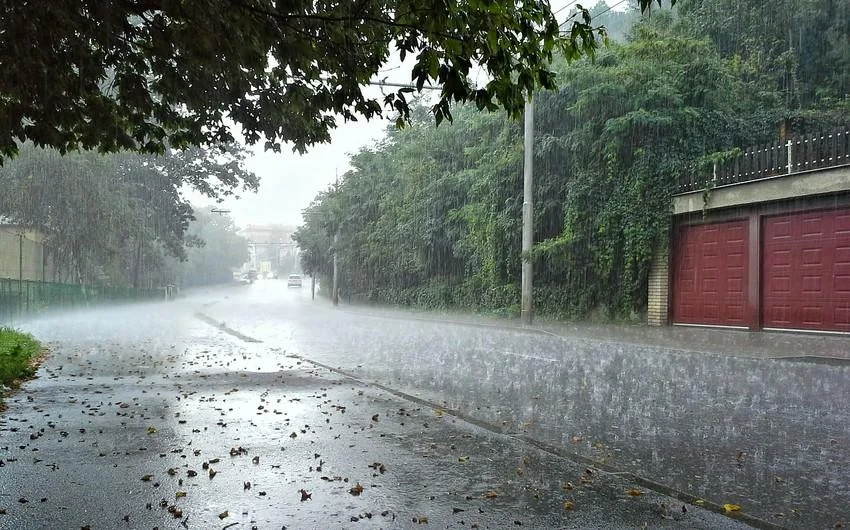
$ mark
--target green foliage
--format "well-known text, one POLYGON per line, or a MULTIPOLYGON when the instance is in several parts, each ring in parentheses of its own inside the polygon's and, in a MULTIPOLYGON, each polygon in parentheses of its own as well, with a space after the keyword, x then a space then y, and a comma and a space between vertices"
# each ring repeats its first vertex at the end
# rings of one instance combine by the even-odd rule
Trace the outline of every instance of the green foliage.
POLYGON ((176 267, 179 278, 178 284, 182 286, 204 285, 229 282, 233 279, 232 271, 247 261, 249 257, 247 239, 237 234, 237 229, 231 217, 210 211, 215 208, 209 207, 193 211, 194 219, 189 225, 186 237, 196 243, 187 249, 187 260, 176 267))
MULTIPOLYGON (((753 0, 745 3, 735 0, 684 0, 680 3, 679 32, 710 40, 724 57, 730 57, 736 73, 746 82, 761 85, 766 99, 776 99, 788 112, 784 117, 801 118, 805 110, 825 103, 829 106, 846 99, 850 88, 850 47, 847 42, 850 31, 850 4, 844 0, 753 0)), ((818 127, 817 120, 799 119, 798 128, 818 127)))
POLYGON ((46 236, 45 243, 57 272, 55 279, 75 283, 138 287, 173 283, 175 279, 169 263, 170 257, 182 262, 187 258, 186 247, 197 243, 198 239, 187 232, 190 222, 194 219, 192 207, 182 194, 183 186, 188 185, 210 197, 220 197, 232 194, 240 189, 257 190, 258 177, 244 169, 244 151, 234 146, 208 150, 193 148, 160 156, 123 153, 108 155, 85 152, 62 155, 54 150, 37 148, 27 143, 21 149, 19 157, 0 168, 0 184, 4 192, 0 198, 0 215, 21 226, 36 229, 46 236))
POLYGON ((0 387, 7 386, 12 386, 21 380, 33 376, 35 372, 33 360, 41 350, 40 344, 30 335, 7 328, 0 328, 0 387))
MULTIPOLYGON (((681 11, 658 10, 631 29, 629 41, 596 53, 594 60, 560 60, 553 66, 560 89, 535 96, 535 249, 526 257, 534 260, 536 312, 562 317, 632 319, 646 309, 648 272, 654 255, 668 245, 674 183, 683 175, 711 173, 712 164, 734 155, 740 148, 773 140, 778 134, 780 120, 794 115, 809 126, 828 124, 847 108, 847 87, 842 88, 843 65, 822 69, 818 75, 835 99, 821 98, 807 106, 808 97, 787 98, 787 88, 776 81, 776 65, 787 59, 784 47, 770 47, 725 14, 721 6, 731 7, 730 0, 689 0, 681 11), (719 47, 718 38, 735 33, 736 49, 719 47), (696 4, 712 8, 692 17, 696 4)), ((343 290, 380 302, 440 308, 457 307, 513 314, 519 301, 522 195, 522 132, 518 124, 503 115, 477 113, 471 105, 457 108, 453 127, 434 129, 424 109, 414 109, 410 128, 390 132, 385 142, 352 157, 353 170, 308 208, 297 240, 315 272, 329 274, 333 234, 338 233, 343 290)), ((744 15, 762 32, 768 24, 783 25, 766 1, 744 15)), ((844 27, 818 16, 822 27, 844 27)), ((786 14, 793 14, 793 6, 782 4, 786 14)), ((782 34, 771 25, 771 34, 782 34)))
POLYGON ((338 116, 348 120, 379 115, 384 108, 408 119, 410 89, 401 89, 379 101, 363 94, 362 87, 376 77, 393 53, 413 57, 412 82, 419 88, 431 83, 442 87, 439 99, 431 110, 438 122, 451 118, 450 103, 473 102, 479 109, 503 107, 513 116, 520 114, 526 94, 538 88, 553 88, 554 77, 549 64, 555 52, 574 58, 595 51, 599 34, 584 10, 563 33, 547 1, 518 2, 503 0, 366 0, 355 2, 328 1, 213 0, 178 2, 154 2, 85 0, 77 2, 4 2, 0 8, 0 55, 9 66, 0 80, 0 159, 16 155, 19 143, 26 140, 64 152, 80 149, 111 151, 128 149, 162 154, 166 149, 233 142, 234 122, 251 144, 264 140, 267 148, 278 150, 283 142, 290 142, 298 151, 317 142, 326 142, 338 116), (480 66, 489 82, 479 87, 470 82, 471 72, 480 66))

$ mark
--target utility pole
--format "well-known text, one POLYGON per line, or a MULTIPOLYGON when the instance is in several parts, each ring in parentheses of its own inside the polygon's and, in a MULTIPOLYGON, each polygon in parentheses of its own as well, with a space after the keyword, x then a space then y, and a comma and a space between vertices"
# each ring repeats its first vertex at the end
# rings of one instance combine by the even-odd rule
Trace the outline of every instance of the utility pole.
POLYGON ((530 254, 534 243, 533 228, 533 157, 534 135, 534 110, 533 101, 530 96, 524 107, 524 176, 522 222, 522 255, 521 300, 521 319, 523 324, 531 325, 533 317, 533 264, 530 254))
MULTIPOLYGON (((333 241, 333 270, 332 297, 333 305, 338 307, 339 301, 339 281, 338 258, 338 247, 341 227, 342 223, 340 222, 336 229, 333 241)), ((339 188, 339 182, 338 167, 335 171, 335 178, 334 191, 336 192, 339 188)))
POLYGON ((339 238, 339 231, 334 236, 334 243, 333 266, 333 278, 332 295, 333 305, 336 306, 339 304, 339 294, 338 271, 338 259, 337 246, 339 238))
POLYGON ((19 234, 19 296, 22 297, 23 295, 23 245, 24 233, 22 229, 19 234))

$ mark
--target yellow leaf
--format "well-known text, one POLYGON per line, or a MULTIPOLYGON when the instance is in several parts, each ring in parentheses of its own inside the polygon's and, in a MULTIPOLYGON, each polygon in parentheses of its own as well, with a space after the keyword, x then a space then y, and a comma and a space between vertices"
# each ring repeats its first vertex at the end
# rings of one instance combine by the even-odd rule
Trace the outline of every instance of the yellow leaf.
POLYGON ((727 503, 723 505, 723 507, 726 512, 736 512, 741 510, 741 506, 736 504, 727 503))
POLYGON ((459 462, 464 463, 468 462, 469 458, 469 456, 462 456, 458 458, 458 460, 459 462))
POLYGON ((148 426, 147 432, 149 435, 154 434, 158 431, 157 430, 155 427, 151 426, 149 428, 148 426))
POLYGON ((187 493, 184 491, 178 491, 175 493, 175 497, 177 498, 181 498, 186 497, 187 493))
POLYGON ((564 501, 563 505, 565 510, 573 510, 574 508, 574 503, 571 501, 564 501))
POLYGON ((693 503, 699 506, 705 506, 706 502, 706 501, 702 499, 698 499, 693 503))

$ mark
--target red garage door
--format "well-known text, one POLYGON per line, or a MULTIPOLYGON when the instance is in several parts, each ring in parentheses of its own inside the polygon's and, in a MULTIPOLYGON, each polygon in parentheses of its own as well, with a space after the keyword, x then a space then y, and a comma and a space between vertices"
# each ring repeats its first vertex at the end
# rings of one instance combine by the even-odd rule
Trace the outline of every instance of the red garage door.
POLYGON ((763 218, 762 311, 763 326, 768 328, 800 329, 830 331, 850 331, 850 210, 831 210, 763 218))
POLYGON ((720 223, 680 227, 674 252, 673 323, 732 326, 750 326, 747 308, 748 268, 748 233, 746 220, 720 223))

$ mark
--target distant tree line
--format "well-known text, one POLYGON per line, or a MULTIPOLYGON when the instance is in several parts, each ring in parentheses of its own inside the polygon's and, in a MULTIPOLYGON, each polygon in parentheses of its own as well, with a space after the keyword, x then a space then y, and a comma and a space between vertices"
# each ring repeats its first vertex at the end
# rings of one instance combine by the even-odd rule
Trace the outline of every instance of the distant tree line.
MULTIPOLYGON (((668 245, 673 185, 682 173, 700 168, 716 153, 777 139, 781 123, 790 132, 814 131, 846 120, 850 105, 850 3, 842 0, 681 0, 674 9, 658 9, 642 16, 636 5, 624 13, 605 13, 627 38, 598 52, 593 59, 555 61, 559 90, 536 94, 535 151, 535 303, 538 311, 558 316, 634 318, 646 309, 648 272, 654 254, 668 245)), ((351 157, 351 170, 334 186, 319 194, 304 213, 304 222, 295 235, 302 250, 302 269, 325 278, 330 275, 333 249, 339 253, 343 288, 367 300, 432 307, 459 307, 517 313, 521 259, 522 125, 500 113, 481 113, 471 106, 456 108, 454 124, 435 128, 426 107, 413 108, 409 127, 388 131, 386 140, 351 157)))
POLYGON ((205 210, 194 211, 183 193, 189 186, 209 197, 220 198, 243 190, 256 191, 259 178, 244 169, 244 153, 241 147, 230 146, 220 149, 191 148, 159 156, 124 153, 104 155, 89 151, 64 154, 24 144, 20 146, 18 156, 0 167, 0 216, 17 225, 38 230, 45 237, 44 244, 54 270, 53 281, 126 287, 156 287, 166 284, 200 284, 232 279, 231 268, 240 266, 247 258, 247 241, 239 236, 231 219, 205 210))

